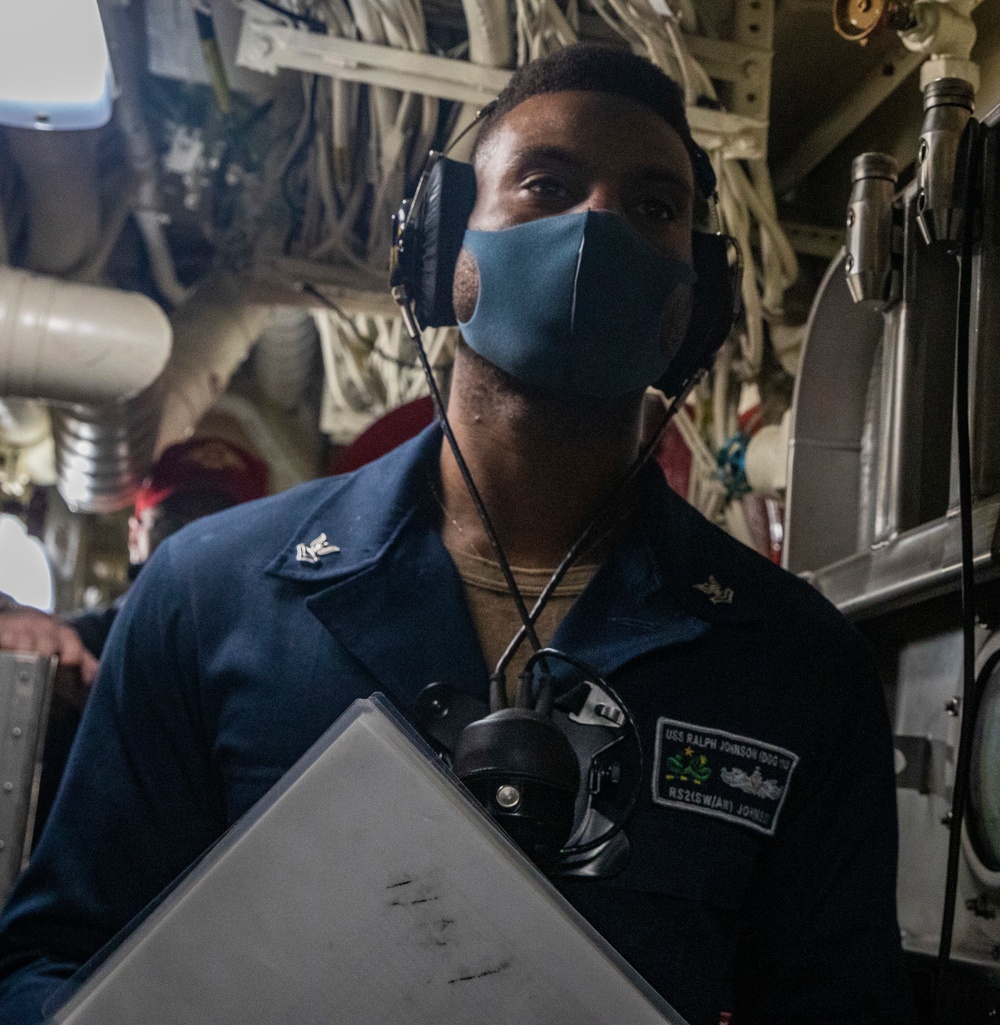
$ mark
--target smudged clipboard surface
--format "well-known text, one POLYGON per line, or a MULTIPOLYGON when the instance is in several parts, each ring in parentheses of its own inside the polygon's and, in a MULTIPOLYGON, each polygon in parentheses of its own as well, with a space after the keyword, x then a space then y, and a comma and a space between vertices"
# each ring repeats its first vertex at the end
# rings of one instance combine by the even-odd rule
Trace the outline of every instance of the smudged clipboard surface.
POLYGON ((501 1025, 684 1025, 682 1019, 594 932, 428 755, 428 751, 387 703, 379 697, 357 702, 120 945, 55 1016, 58 1025, 131 1025, 140 1020, 146 1025, 266 1025, 400 1022, 460 1025, 482 1020, 501 1025))

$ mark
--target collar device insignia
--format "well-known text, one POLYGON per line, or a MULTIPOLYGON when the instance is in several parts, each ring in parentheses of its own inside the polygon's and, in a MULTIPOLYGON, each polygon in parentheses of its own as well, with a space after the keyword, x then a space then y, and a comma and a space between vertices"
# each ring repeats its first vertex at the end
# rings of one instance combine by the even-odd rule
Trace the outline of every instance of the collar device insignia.
POLYGON ((322 556, 336 553, 340 551, 340 547, 329 544, 325 531, 308 543, 299 543, 296 547, 296 558, 300 563, 317 564, 322 556))
POLYGON ((705 583, 693 585, 695 589, 705 594, 713 605, 726 604, 732 605, 734 597, 734 590, 730 587, 722 587, 714 576, 710 575, 708 579, 705 583))

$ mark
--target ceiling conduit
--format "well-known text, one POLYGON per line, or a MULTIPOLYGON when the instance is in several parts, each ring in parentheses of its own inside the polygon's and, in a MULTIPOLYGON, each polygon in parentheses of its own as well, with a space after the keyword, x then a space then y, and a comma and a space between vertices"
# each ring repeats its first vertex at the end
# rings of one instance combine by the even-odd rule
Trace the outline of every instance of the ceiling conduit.
POLYGON ((312 316, 307 310, 294 307, 278 307, 260 337, 254 351, 254 372, 256 381, 263 394, 280 408, 288 412, 295 410, 317 370, 317 359, 319 352, 319 334, 312 316))
POLYGON ((141 294, 68 282, 0 266, 0 395, 53 402, 53 431, 56 442, 58 490, 73 510, 88 512, 110 511, 126 506, 151 461, 159 410, 155 387, 171 351, 171 327, 160 306, 141 294))
MULTIPOLYGON (((33 270, 48 274, 70 274, 87 262, 99 242, 101 214, 97 185, 97 133, 92 131, 52 132, 8 128, 5 134, 8 147, 20 171, 28 194, 29 226, 26 262, 33 270)), ((40 444, 52 434, 48 411, 39 401, 0 399, 0 443, 21 452, 40 444)), ((0 265, 8 262, 7 246, 0 244, 0 265)), ((36 467, 35 478, 40 483, 53 483, 46 472, 39 479, 36 467)))
POLYGON ((162 390, 162 415, 155 450, 157 455, 169 445, 189 437, 199 421, 226 388, 234 372, 243 362, 272 317, 274 306, 253 299, 251 282, 232 275, 220 275, 204 280, 187 299, 173 311, 171 317, 174 339, 173 353, 160 383, 162 390))

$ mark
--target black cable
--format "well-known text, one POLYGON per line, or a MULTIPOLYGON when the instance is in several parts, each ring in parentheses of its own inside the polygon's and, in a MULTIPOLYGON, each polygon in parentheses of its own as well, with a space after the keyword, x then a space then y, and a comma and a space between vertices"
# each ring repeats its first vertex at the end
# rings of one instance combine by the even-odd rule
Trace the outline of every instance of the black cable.
MULTIPOLYGON (((412 329, 410 324, 406 322, 407 330, 416 348, 432 397, 436 412, 466 487, 473 500, 478 515, 491 543, 523 624, 522 628, 536 653, 542 647, 501 543, 490 518, 482 498, 461 452, 447 416, 442 398, 423 345, 419 331, 412 329)), ((501 686, 500 707, 506 707, 506 699, 501 686)), ((491 679, 491 708, 494 690, 491 679)))
POLYGON ((262 6, 290 20, 296 24, 305 25, 311 33, 328 34, 328 28, 325 22, 308 14, 303 14, 290 10, 271 0, 255 0, 262 6))
POLYGON ((600 674, 592 667, 581 660, 567 654, 559 649, 551 647, 546 647, 534 652, 527 660, 522 675, 528 675, 536 661, 544 657, 556 658, 575 668, 585 676, 601 681, 602 686, 606 686, 600 674))
POLYGON ((295 213, 300 213, 305 206, 289 194, 289 176, 308 155, 308 151, 315 139, 316 131, 316 101, 318 80, 319 76, 314 75, 310 86, 308 106, 308 125, 302 139, 289 159, 280 179, 280 184, 282 196, 289 208, 295 213))
POLYGON ((945 982, 952 946, 963 818, 968 797, 973 737, 979 703, 975 673, 975 614, 969 390, 970 323, 976 182, 974 176, 979 137, 978 122, 972 119, 967 127, 965 172, 967 177, 960 257, 956 339, 955 404, 959 489, 959 513, 961 540, 961 609, 963 640, 963 680, 962 719, 952 804, 941 934, 934 979, 934 1021, 943 1023, 946 1012, 944 994, 945 982))
MULTIPOLYGON (((620 496, 629 490, 643 468, 655 451, 668 425, 690 391, 705 371, 700 370, 682 386, 668 408, 660 425, 650 440, 644 445, 619 486, 614 489, 609 497, 568 552, 543 589, 530 613, 530 621, 534 624, 567 572, 591 543, 598 530, 602 528, 619 505, 620 496)), ((498 662, 492 676, 501 678, 526 634, 523 626, 512 640, 498 662)))

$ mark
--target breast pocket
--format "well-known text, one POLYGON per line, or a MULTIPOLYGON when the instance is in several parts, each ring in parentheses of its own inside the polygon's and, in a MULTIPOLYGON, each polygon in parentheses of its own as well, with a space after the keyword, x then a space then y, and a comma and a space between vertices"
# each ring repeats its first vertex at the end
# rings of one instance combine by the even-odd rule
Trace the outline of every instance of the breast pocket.
POLYGON ((760 852, 766 841, 751 831, 704 814, 657 806, 650 803, 635 812, 627 828, 631 852, 624 870, 612 878, 557 878, 559 889, 625 959, 693 1025, 717 1025, 723 1013, 733 1010, 732 980, 742 928, 742 910, 760 852))
POLYGON ((636 810, 627 829, 631 850, 625 869, 607 882, 610 886, 630 890, 668 895, 736 913, 743 905, 754 869, 766 840, 748 829, 701 812, 660 807, 650 804, 636 810))

